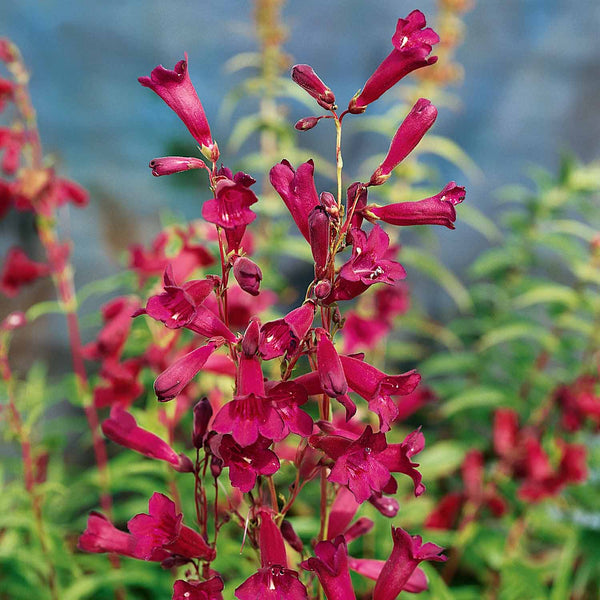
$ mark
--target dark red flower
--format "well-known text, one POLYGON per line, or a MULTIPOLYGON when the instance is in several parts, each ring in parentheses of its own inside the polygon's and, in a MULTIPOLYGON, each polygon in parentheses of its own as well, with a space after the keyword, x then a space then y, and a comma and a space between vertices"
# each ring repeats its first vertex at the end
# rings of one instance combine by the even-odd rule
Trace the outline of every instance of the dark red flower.
POLYGON ((308 219, 313 208, 319 204, 319 200, 314 181, 314 164, 312 160, 301 164, 296 171, 287 160, 283 160, 270 170, 270 182, 283 200, 298 228, 307 241, 310 241, 308 219))
POLYGON ((110 418, 105 420, 102 424, 102 430, 105 436, 114 442, 140 453, 146 456, 167 462, 173 466, 177 471, 190 472, 194 469, 189 458, 182 454, 178 454, 163 440, 154 434, 138 426, 134 417, 118 405, 111 409, 110 418))
POLYGON ((310 95, 315 98, 318 104, 326 110, 332 110, 335 106, 335 97, 333 93, 323 82, 309 65, 303 64, 293 65, 291 72, 292 79, 310 95))
POLYGON ((437 57, 428 57, 434 44, 439 43, 439 36, 430 28, 425 28, 426 22, 424 15, 419 10, 414 10, 404 19, 399 19, 396 28, 396 32, 392 38, 393 50, 379 66, 366 83, 362 90, 350 102, 348 110, 353 113, 359 113, 364 112, 366 106, 378 99, 382 94, 392 87, 405 76, 416 69, 433 64, 437 61, 437 57))
POLYGON ((456 218, 456 210, 454 206, 464 200, 466 190, 461 186, 457 186, 454 182, 450 182, 442 191, 432 197, 414 202, 405 202, 382 206, 371 205, 366 208, 364 213, 366 217, 375 218, 394 225, 404 226, 415 225, 442 225, 454 230, 454 222, 456 218))
POLYGON ((175 581, 174 584, 172 600, 222 600, 223 597, 221 593, 224 587, 222 578, 215 576, 203 582, 190 580, 186 581, 180 580, 175 581))
POLYGON ((160 549, 165 550, 174 555, 178 555, 187 558, 200 558, 211 562, 216 556, 215 550, 208 545, 202 536, 190 528, 182 524, 183 515, 176 512, 175 504, 164 495, 155 492, 149 500, 149 514, 138 514, 128 522, 128 528, 136 540, 136 555, 146 560, 151 560, 153 553, 160 549))
POLYGON ((13 297, 19 293, 21 287, 31 283, 37 279, 46 276, 50 273, 50 269, 47 264, 35 262, 29 259, 22 249, 18 247, 13 247, 8 252, 0 278, 0 289, 6 296, 13 297))
POLYGON ((212 139, 210 129, 201 103, 194 87, 189 77, 187 57, 187 53, 184 53, 184 60, 178 61, 173 70, 165 69, 161 64, 154 69, 150 76, 141 77, 137 80, 144 86, 153 90, 179 117, 199 144, 204 155, 213 162, 217 161, 219 157, 218 147, 212 139))
POLYGON ((438 561, 442 562, 446 560, 445 556, 441 554, 442 548, 430 542, 423 544, 421 536, 411 536, 401 528, 392 528, 392 534, 394 545, 392 552, 382 569, 376 583, 373 593, 373 600, 395 600, 399 593, 404 589, 419 563, 425 560, 438 561))

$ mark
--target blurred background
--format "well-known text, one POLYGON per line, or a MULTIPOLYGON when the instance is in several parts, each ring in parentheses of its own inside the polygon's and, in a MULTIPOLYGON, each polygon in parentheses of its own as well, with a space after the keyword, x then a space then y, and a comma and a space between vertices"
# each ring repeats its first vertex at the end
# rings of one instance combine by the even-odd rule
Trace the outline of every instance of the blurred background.
MULTIPOLYGON (((186 129, 156 95, 138 84, 137 77, 148 74, 158 63, 170 68, 188 52, 191 77, 203 103, 224 160, 231 167, 239 166, 225 143, 236 120, 256 107, 240 103, 227 114, 224 98, 247 74, 227 68, 234 56, 257 50, 252 2, 237 0, 206 2, 150 0, 79 2, 23 0, 0 3, 1 34, 12 39, 20 48, 31 71, 31 91, 45 150, 54 153, 60 171, 92 191, 91 208, 70 211, 69 223, 76 250, 77 286, 116 271, 127 247, 134 242, 149 242, 159 229, 159 213, 167 211, 189 219, 199 216, 201 199, 206 197, 205 187, 176 189, 173 178, 154 179, 147 167, 148 160, 182 147, 192 154, 195 150, 186 129)), ((535 164, 555 171, 562 151, 571 150, 584 162, 600 155, 600 4, 595 0, 487 0, 474 3, 471 11, 464 13, 464 41, 458 46, 455 59, 464 69, 464 78, 449 89, 454 97, 441 109, 433 133, 454 140, 478 166, 468 177, 450 163, 436 160, 442 185, 452 178, 468 186, 467 202, 494 219, 496 208, 495 190, 505 184, 527 182, 527 167, 535 164)), ((288 30, 283 46, 290 63, 309 63, 333 90, 342 106, 360 88, 377 65, 388 53, 396 19, 416 8, 434 15, 434 1, 391 1, 307 0, 283 3, 283 20, 288 30)), ((440 232, 446 263, 458 274, 486 244, 482 236, 458 221, 459 232, 440 232)), ((371 152, 386 152, 387 139, 354 131, 349 118, 344 139, 344 159, 350 173, 359 169, 360 161, 371 152)), ((324 126, 300 135, 300 144, 332 160, 331 131, 324 126)), ((18 215, 12 214, 0 224, 2 256, 13 243, 26 244, 18 215)), ((290 123, 307 114, 305 107, 291 99, 285 105, 290 123)), ((369 116, 388 109, 395 98, 390 93, 368 109, 369 116)), ((317 183, 320 191, 332 185, 325 177, 317 183)), ((241 150, 254 151, 251 139, 241 150)), ((259 180, 266 173, 251 173, 259 180)))

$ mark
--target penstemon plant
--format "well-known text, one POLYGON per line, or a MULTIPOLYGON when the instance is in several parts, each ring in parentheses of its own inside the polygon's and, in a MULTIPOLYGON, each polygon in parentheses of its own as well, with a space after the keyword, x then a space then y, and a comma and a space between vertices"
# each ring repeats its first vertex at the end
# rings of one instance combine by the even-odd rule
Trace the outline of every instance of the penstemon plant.
MULTIPOLYGON (((185 281, 194 266, 213 263, 212 257, 192 248, 182 231, 183 249, 174 261, 153 261, 139 249, 136 264, 138 271, 164 269, 162 290, 151 294, 142 308, 123 298, 106 310, 105 344, 97 342, 88 354, 103 360, 105 377, 116 384, 108 365, 119 361, 131 313, 162 325, 151 327, 155 343, 144 354, 144 362, 160 372, 153 385, 159 402, 175 401, 175 408, 160 413, 169 436, 167 441, 139 425, 128 408, 136 392, 113 404, 110 416, 101 426, 108 439, 149 457, 164 461, 193 482, 193 512, 182 509, 190 504, 171 479, 169 496, 156 491, 149 500, 148 513, 134 515, 127 523, 128 533, 115 527, 107 515, 92 512, 78 548, 90 552, 105 552, 160 563, 166 568, 186 568, 174 585, 173 599, 216 599, 230 594, 227 578, 218 569, 233 558, 221 556, 222 528, 230 523, 239 525, 239 538, 258 552, 255 572, 234 589, 235 598, 356 598, 350 570, 374 581, 373 600, 391 600, 404 590, 418 592, 427 588, 427 578, 418 565, 423 561, 444 561, 443 549, 392 525, 393 549, 386 561, 348 555, 348 544, 373 528, 373 520, 354 517, 366 502, 390 520, 398 514, 396 472, 410 477, 416 497, 426 490, 413 458, 424 448, 425 438, 419 428, 394 444, 388 434, 401 414, 402 399, 416 390, 421 376, 414 370, 397 375, 386 374, 364 360, 364 353, 340 354, 335 345, 336 335, 344 329, 343 303, 358 297, 375 284, 384 283, 400 298, 398 283, 407 276, 381 223, 399 226, 431 224, 454 228, 456 205, 464 200, 464 189, 451 182, 431 198, 382 206, 369 202, 368 193, 386 182, 393 170, 417 145, 436 120, 437 110, 427 99, 419 99, 398 128, 386 156, 367 181, 343 187, 342 124, 349 115, 359 115, 407 74, 436 62, 430 52, 439 39, 418 9, 397 23, 391 51, 342 113, 338 111, 334 94, 307 64, 293 66, 292 77, 327 113, 300 119, 295 129, 305 131, 328 119, 335 125, 336 190, 317 193, 312 160, 295 167, 284 159, 270 170, 270 182, 283 201, 313 255, 314 273, 303 302, 279 319, 263 322, 256 316, 257 306, 240 315, 240 304, 265 295, 260 267, 251 258, 252 238, 247 228, 257 218, 251 207, 260 200, 252 189, 255 178, 218 164, 222 157, 188 73, 187 54, 172 70, 159 66, 138 81, 158 94, 180 118, 198 144, 202 157, 166 156, 149 162, 155 177, 199 168, 206 171, 213 198, 204 202, 198 232, 217 243, 220 273, 185 281), (306 548, 289 519, 304 496, 314 497, 311 488, 317 488, 319 528, 311 533, 312 547, 306 548), (219 373, 231 380, 226 392, 214 391, 191 406, 197 373, 219 373), (192 459, 172 448, 177 427, 190 425, 188 437, 196 451, 192 459), (350 392, 363 399, 357 405, 350 392), (184 416, 191 409, 191 424, 184 416)), ((393 298, 381 299, 390 317, 398 304, 393 298)))

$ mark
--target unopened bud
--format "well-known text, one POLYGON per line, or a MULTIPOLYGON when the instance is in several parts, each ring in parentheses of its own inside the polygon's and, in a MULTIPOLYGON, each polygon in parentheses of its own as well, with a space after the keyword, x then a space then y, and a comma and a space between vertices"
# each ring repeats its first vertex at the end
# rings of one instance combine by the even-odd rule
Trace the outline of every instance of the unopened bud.
POLYGON ((319 199, 321 204, 332 218, 337 219, 339 216, 339 207, 337 201, 332 193, 328 192, 322 192, 319 199))
POLYGON ((260 322, 257 318, 251 320, 244 334, 242 341, 242 352, 248 357, 252 357, 258 352, 260 332, 260 322))
POLYGON ((322 206, 317 205, 312 210, 308 217, 309 233, 309 239, 312 253, 315 264, 315 276, 320 279, 324 277, 329 255, 330 237, 330 221, 329 216, 326 211, 322 206))
POLYGON ((253 296, 257 296, 259 293, 260 283, 262 279, 262 271, 254 262, 246 257, 238 257, 234 263, 233 269, 234 277, 242 289, 253 296))
POLYGON ((302 131, 306 131, 314 128, 322 117, 306 117, 297 121, 294 126, 296 130, 302 131))
POLYGON ((315 285, 314 290, 315 295, 317 299, 322 300, 328 297, 331 292, 332 286, 329 280, 324 279, 320 281, 315 285))
POLYGON ((205 162, 197 158, 191 157, 170 156, 166 157, 156 158, 150 161, 149 166, 152 170, 152 174, 157 177, 176 173, 192 169, 206 168, 205 162))
POLYGON ((281 523, 281 532, 284 538, 293 549, 301 555, 303 551, 303 545, 302 541, 295 531, 293 527, 289 521, 285 520, 281 523))
POLYGON ((314 98, 320 106, 327 110, 333 110, 335 106, 335 97, 333 93, 324 83, 310 66, 305 64, 301 64, 293 66, 291 73, 292 78, 296 83, 310 94, 314 98))
POLYGON ((208 425, 213 413, 212 407, 207 397, 203 397, 193 408, 193 436, 192 438, 194 447, 198 449, 202 448, 208 425))
POLYGON ((213 455, 211 459, 210 468, 211 474, 214 478, 218 478, 222 472, 223 466, 223 461, 213 455))

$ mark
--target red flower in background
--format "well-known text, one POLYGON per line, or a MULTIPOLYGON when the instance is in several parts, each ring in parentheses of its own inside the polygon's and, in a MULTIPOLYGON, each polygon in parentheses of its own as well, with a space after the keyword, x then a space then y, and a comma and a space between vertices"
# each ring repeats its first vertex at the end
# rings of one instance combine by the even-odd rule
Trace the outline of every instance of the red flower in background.
POLYGON ((13 297, 18 294, 22 286, 32 283, 37 279, 46 276, 50 274, 50 267, 46 264, 33 261, 27 257, 23 250, 17 247, 13 247, 9 251, 6 257, 0 280, 0 289, 6 296, 13 297))

